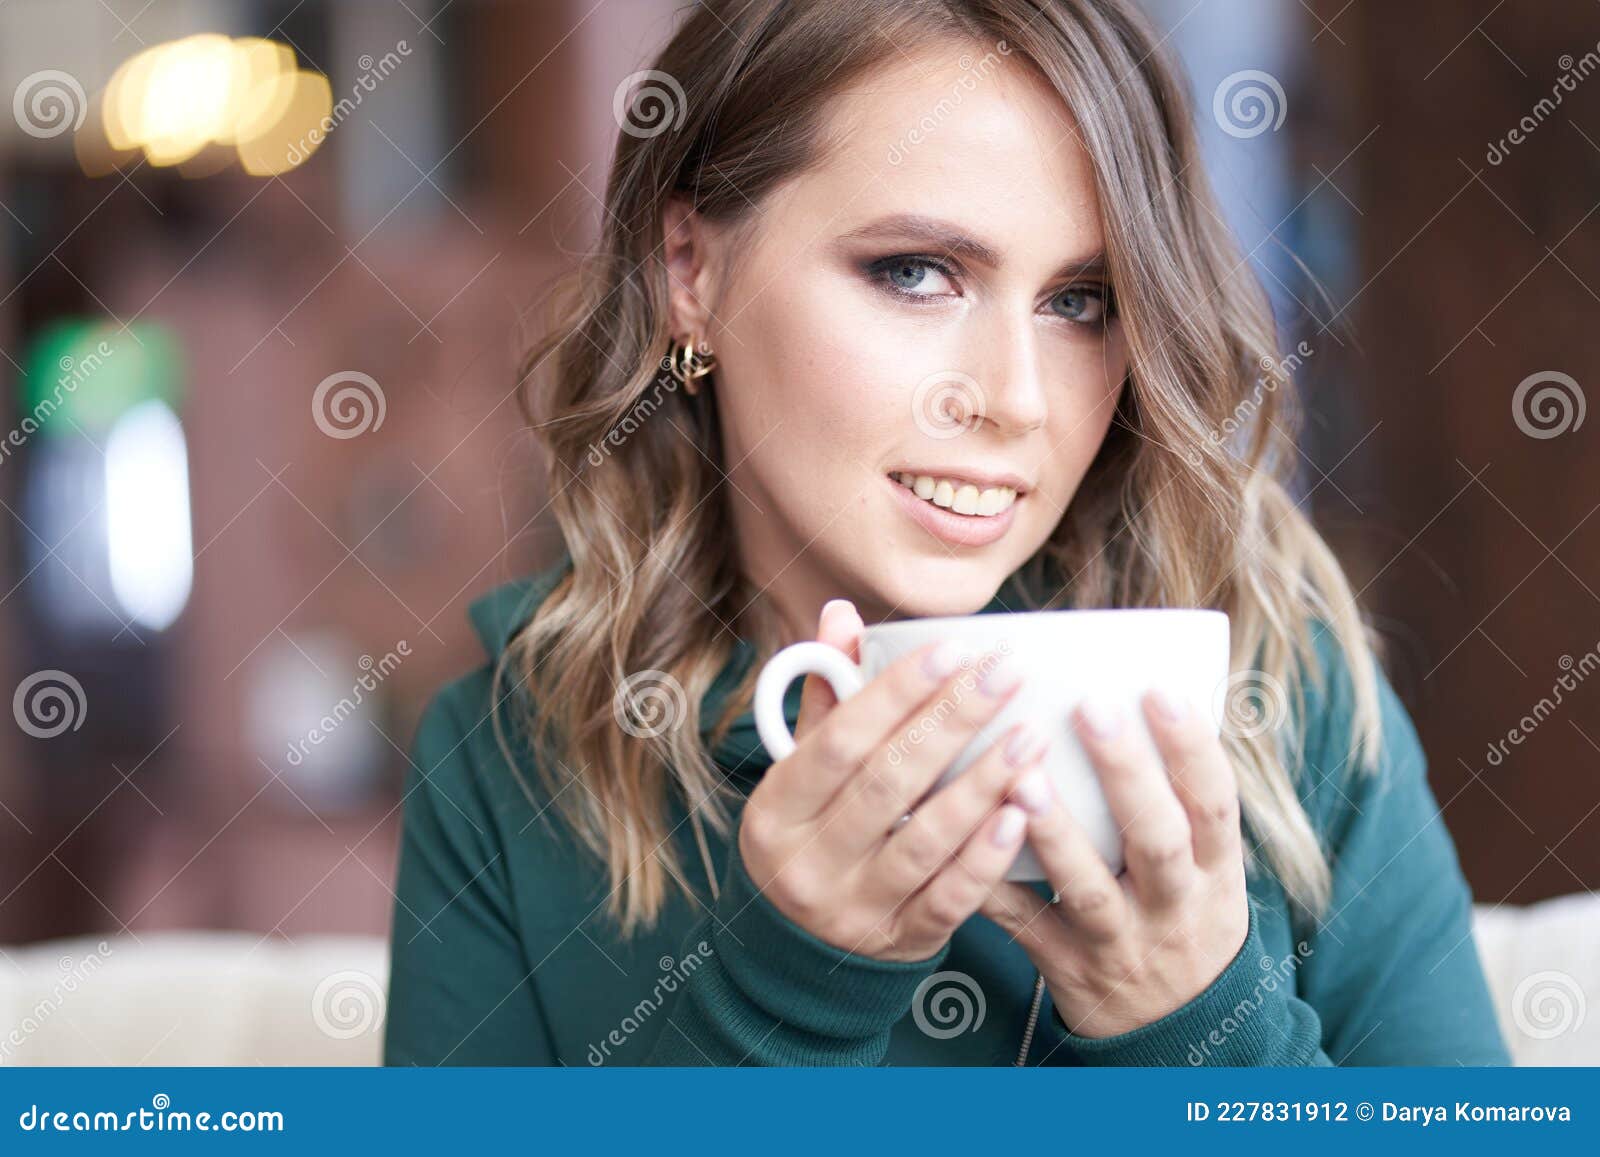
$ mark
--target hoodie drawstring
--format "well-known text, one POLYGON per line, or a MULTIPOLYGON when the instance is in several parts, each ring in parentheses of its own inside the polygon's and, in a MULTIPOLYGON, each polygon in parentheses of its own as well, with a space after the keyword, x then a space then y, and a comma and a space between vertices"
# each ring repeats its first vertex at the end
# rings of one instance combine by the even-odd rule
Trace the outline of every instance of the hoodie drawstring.
POLYGON ((1029 1014, 1017 1058, 1013 1065, 1020 1067, 1026 1064, 1041 1008, 1045 987, 1044 977, 1039 973, 1036 980, 1029 1014))

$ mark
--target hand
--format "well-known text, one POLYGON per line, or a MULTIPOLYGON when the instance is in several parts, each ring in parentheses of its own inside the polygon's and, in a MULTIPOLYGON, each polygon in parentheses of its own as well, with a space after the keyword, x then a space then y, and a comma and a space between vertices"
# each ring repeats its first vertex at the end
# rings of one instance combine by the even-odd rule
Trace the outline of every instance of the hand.
POLYGON ((1153 752, 1129 719, 1110 706, 1080 708, 1073 722, 1097 770, 1109 807, 1123 834, 1126 870, 1116 878, 1058 799, 1042 814, 1030 817, 1028 837, 1059 899, 1053 904, 1020 883, 1002 883, 981 910, 1020 942, 1043 975, 1064 1023, 1080 1037, 1105 1037, 1127 1032, 1173 1012, 1203 992, 1236 955, 1248 932, 1248 906, 1236 784, 1229 759, 1196 710, 1153 692, 1141 704, 1157 749, 1153 752))
MULTIPOLYGON (((1048 782, 1037 766, 1048 744, 1022 725, 1005 733, 954 781, 928 795, 943 772, 1011 698, 1019 684, 999 656, 965 657, 952 643, 930 644, 898 659, 849 700, 838 704, 824 680, 807 677, 793 753, 772 765, 746 803, 738 834, 740 855, 753 882, 785 916, 818 938, 842 950, 885 960, 918 961, 934 954, 990 893, 1020 851, 1027 816, 1006 797, 1014 791, 1034 801, 1048 798, 1048 782)), ((818 636, 856 659, 862 622, 847 602, 835 601, 824 608, 818 636)))

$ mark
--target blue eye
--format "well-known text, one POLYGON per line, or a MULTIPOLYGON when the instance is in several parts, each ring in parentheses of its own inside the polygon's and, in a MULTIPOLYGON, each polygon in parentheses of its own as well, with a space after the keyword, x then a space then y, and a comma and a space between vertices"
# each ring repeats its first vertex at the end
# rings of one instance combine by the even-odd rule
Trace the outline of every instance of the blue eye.
POLYGON ((1078 324, 1091 325, 1102 325, 1112 314, 1109 293, 1101 287, 1081 285, 1067 288, 1052 299, 1052 306, 1058 316, 1078 324))
POLYGON ((896 255, 872 262, 867 267, 868 276, 890 293, 901 298, 918 300, 953 295, 957 292, 953 280, 954 273, 934 258, 911 255, 896 255))
POLYGON ((885 271, 891 283, 902 289, 913 290, 924 280, 927 272, 927 266, 914 262, 899 262, 885 271))

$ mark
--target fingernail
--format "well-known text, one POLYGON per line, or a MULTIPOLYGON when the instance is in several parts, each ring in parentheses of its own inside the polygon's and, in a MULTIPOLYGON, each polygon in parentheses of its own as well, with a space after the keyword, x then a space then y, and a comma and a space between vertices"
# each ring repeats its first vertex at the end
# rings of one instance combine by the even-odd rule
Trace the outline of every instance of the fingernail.
POLYGON ((1014 806, 1006 805, 1001 808, 1000 817, 992 832, 991 839, 996 846, 1005 847, 1015 843, 1020 839, 1025 826, 1026 818, 1022 810, 1014 806))
POLYGON ((1079 706, 1079 716, 1085 726, 1097 739, 1108 740, 1117 734, 1121 726, 1121 712, 1119 707, 1108 701, 1091 697, 1083 701, 1079 706))
POLYGON ((1049 811, 1053 803, 1053 790, 1045 774, 1040 771, 1035 771, 1023 777, 1016 785, 1012 793, 1015 801, 1033 815, 1042 816, 1049 811))
POLYGON ((966 657, 965 649, 952 640, 944 640, 925 657, 923 663, 925 671, 934 679, 943 679, 953 674, 964 665, 963 661, 966 657))
POLYGON ((832 599, 825 603, 819 615, 819 632, 828 621, 830 616, 845 615, 855 618, 860 618, 852 603, 846 599, 832 599))
POLYGON ((1006 744, 1004 751, 1007 762, 1016 767, 1024 767, 1039 756, 1047 742, 1032 724, 1024 722, 1015 729, 1006 744))
POLYGON ((1169 722, 1177 722, 1185 716, 1187 709, 1186 704, 1178 697, 1168 690, 1161 688, 1155 688, 1151 694, 1152 704, 1160 717, 1169 722))
POLYGON ((998 698, 1004 696, 1020 684, 1022 676, 1014 664, 1001 660, 992 665, 985 673, 980 682, 980 690, 989 697, 998 698))

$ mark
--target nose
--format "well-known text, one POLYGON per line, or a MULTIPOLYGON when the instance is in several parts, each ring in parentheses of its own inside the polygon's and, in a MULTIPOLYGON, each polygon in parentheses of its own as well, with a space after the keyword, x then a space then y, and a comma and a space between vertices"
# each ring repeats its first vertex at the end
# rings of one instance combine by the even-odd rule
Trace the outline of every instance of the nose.
POLYGON ((1029 309, 1020 317, 1010 312, 993 318, 974 335, 973 363, 982 368, 978 379, 983 418, 1001 432, 1008 434, 1024 433, 1044 425, 1049 410, 1040 344, 1032 313, 1029 309))

